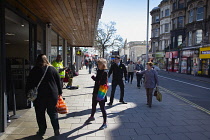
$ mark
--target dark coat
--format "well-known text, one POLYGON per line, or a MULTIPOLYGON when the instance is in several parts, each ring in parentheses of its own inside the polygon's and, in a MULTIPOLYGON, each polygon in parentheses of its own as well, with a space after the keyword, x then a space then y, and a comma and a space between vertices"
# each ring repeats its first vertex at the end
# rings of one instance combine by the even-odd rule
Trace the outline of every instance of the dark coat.
MULTIPOLYGON (((96 77, 92 77, 92 78, 95 82, 94 88, 93 91, 93 99, 95 99, 96 100, 99 88, 100 85, 109 84, 107 83, 108 81, 107 75, 108 75, 106 71, 104 70, 99 70, 98 68, 97 72, 96 77)), ((105 97, 105 101, 107 101, 107 97, 105 97)))
POLYGON ((109 78, 112 73, 113 77, 112 80, 117 81, 123 80, 123 76, 124 76, 126 81, 127 79, 127 71, 125 65, 122 63, 120 63, 119 67, 115 62, 113 65, 112 64, 108 74, 108 76, 109 78))
MULTIPOLYGON (((60 95, 62 94, 62 90, 60 77, 57 71, 53 66, 49 66, 45 76, 40 85, 38 89, 38 95, 36 100, 34 101, 36 102, 40 100, 47 100, 47 99, 51 100, 51 99, 56 103, 58 99, 58 95, 60 95)), ((43 75, 45 71, 47 66, 41 67, 35 66, 30 72, 27 80, 26 87, 26 93, 31 89, 37 86, 43 75)))

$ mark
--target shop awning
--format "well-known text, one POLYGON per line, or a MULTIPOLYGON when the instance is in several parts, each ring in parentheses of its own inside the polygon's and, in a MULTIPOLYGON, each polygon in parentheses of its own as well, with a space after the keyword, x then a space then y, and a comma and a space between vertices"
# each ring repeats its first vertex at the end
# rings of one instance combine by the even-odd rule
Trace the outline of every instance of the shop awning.
POLYGON ((51 23, 52 25, 52 29, 65 39, 67 40, 69 45, 74 46, 78 46, 89 47, 93 46, 95 33, 97 28, 98 22, 101 16, 102 10, 104 4, 104 0, 15 0, 6 0, 15 5, 21 4, 23 6, 19 6, 17 7, 21 9, 21 11, 25 11, 29 10, 32 12, 25 12, 29 14, 33 13, 35 15, 44 22, 47 23, 51 23))

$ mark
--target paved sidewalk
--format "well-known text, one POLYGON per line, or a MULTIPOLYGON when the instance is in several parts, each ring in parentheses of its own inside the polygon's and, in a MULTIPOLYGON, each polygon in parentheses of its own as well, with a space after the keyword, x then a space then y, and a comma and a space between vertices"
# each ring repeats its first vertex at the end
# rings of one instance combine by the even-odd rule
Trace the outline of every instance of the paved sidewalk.
MULTIPOLYGON (((112 107, 107 106, 108 120, 108 128, 104 130, 98 130, 103 121, 100 109, 98 109, 95 115, 96 120, 91 124, 87 125, 83 125, 86 119, 90 116, 91 108, 91 100, 93 87, 94 83, 90 77, 93 74, 88 74, 87 70, 84 69, 79 72, 79 75, 73 79, 73 85, 79 85, 79 90, 69 90, 65 89, 63 90, 64 94, 62 95, 66 98, 66 102, 69 107, 69 113, 66 115, 59 115, 59 119, 61 130, 61 135, 58 137, 53 137, 53 130, 48 117, 48 128, 46 133, 43 138, 45 139, 70 140, 78 139, 79 140, 156 140, 210 140, 210 115, 203 112, 163 91, 162 90, 163 97, 163 101, 159 102, 153 97, 153 105, 150 109, 146 104, 145 88, 137 89, 136 86, 136 82, 135 78, 133 84, 126 84, 125 89, 125 100, 129 104, 119 104, 119 97, 120 95, 118 86, 115 96, 115 99, 112 107)), ((12 122, 5 132, 0 138, 0 140, 4 139, 9 140, 19 139, 36 140, 41 139, 35 136, 36 131, 38 130, 35 118, 34 108, 26 110, 22 117, 12 122)), ((110 95, 111 87, 108 92, 108 96, 110 95)))

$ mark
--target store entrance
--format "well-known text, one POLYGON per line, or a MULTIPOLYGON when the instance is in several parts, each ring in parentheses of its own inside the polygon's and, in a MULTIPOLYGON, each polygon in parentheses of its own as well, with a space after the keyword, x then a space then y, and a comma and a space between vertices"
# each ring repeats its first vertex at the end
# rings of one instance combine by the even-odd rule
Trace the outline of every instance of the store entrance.
POLYGON ((7 88, 8 102, 8 106, 10 110, 17 108, 22 109, 20 108, 25 108, 28 106, 28 102, 25 95, 25 87, 26 79, 29 73, 30 66, 29 37, 29 23, 25 20, 11 11, 7 9, 5 11, 5 24, 6 54, 6 66, 7 70, 6 71, 8 76, 6 82, 7 88))

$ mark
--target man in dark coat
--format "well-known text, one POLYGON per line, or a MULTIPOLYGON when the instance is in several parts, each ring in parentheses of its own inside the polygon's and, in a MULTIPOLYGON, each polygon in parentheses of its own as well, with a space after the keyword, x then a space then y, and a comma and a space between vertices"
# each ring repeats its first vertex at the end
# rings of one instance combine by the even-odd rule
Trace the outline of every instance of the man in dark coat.
POLYGON ((143 76, 143 74, 139 74, 138 75, 139 71, 143 71, 144 69, 143 65, 142 65, 140 60, 139 59, 138 63, 137 63, 135 68, 136 72, 137 83, 137 87, 140 88, 141 87, 140 83, 143 76))
POLYGON ((115 94, 116 86, 119 85, 120 87, 120 98, 119 102, 123 103, 124 104, 128 104, 123 101, 124 95, 124 86, 123 77, 124 75, 126 82, 127 80, 127 71, 125 65, 122 63, 120 63, 120 58, 121 57, 117 56, 115 58, 115 63, 111 65, 111 67, 108 74, 108 76, 109 78, 111 74, 113 75, 112 82, 112 87, 110 101, 108 104, 110 107, 113 103, 114 95, 115 94))

